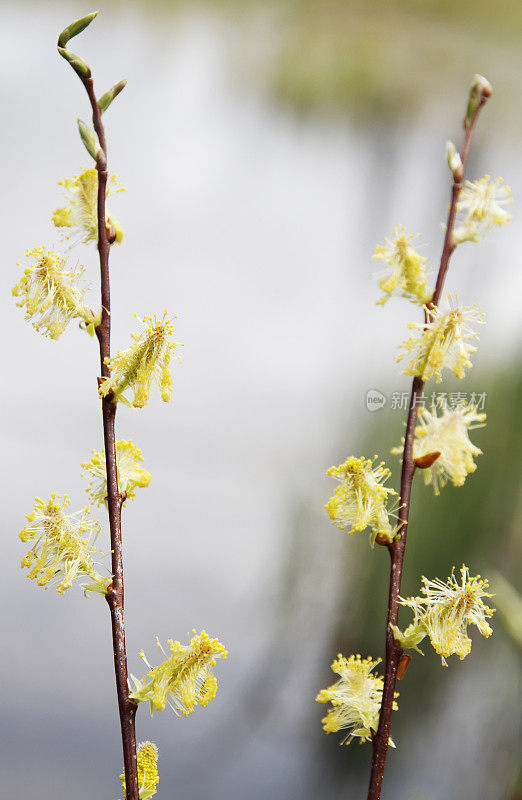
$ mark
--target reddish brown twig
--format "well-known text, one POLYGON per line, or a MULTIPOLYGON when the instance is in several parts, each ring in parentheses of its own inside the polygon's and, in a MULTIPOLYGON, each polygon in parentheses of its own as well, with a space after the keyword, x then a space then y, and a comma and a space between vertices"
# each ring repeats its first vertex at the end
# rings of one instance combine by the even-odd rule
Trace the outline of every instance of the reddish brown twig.
MULTIPOLYGON (((108 396, 101 400, 107 481, 107 498, 111 545, 112 584, 106 595, 110 611, 117 695, 123 750, 124 768, 127 800, 139 800, 139 793, 136 754, 135 719, 137 704, 128 698, 127 667, 124 621, 124 593, 121 524, 121 510, 122 500, 118 489, 115 438, 115 419, 117 406, 108 396)), ((98 221, 98 248, 100 265, 102 314, 100 323, 96 328, 100 354, 101 377, 111 377, 105 359, 110 357, 110 337, 111 331, 109 259, 110 246, 106 229, 106 217, 105 204, 107 180, 107 150, 105 134, 100 107, 95 95, 92 78, 80 76, 88 95, 92 108, 93 124, 101 147, 96 160, 98 179, 97 217, 98 221)))
MULTIPOLYGON (((386 635, 386 646, 384 687, 378 728, 372 739, 373 752, 368 796, 368 800, 380 800, 382 784, 390 734, 392 711, 399 662, 403 653, 396 643, 389 624, 398 625, 398 603, 404 558, 412 482, 416 467, 413 458, 413 443, 418 409, 417 398, 422 394, 424 383, 420 377, 414 377, 412 385, 403 452, 400 492, 400 505, 398 516, 400 526, 400 539, 388 545, 391 560, 386 635)), ((456 246, 453 235, 458 199, 462 186, 466 162, 473 133, 479 114, 489 95, 486 91, 481 96, 471 119, 465 127, 464 141, 461 153, 462 167, 462 175, 458 181, 454 176, 446 230, 438 275, 430 305, 437 305, 440 299, 451 256, 456 246)))

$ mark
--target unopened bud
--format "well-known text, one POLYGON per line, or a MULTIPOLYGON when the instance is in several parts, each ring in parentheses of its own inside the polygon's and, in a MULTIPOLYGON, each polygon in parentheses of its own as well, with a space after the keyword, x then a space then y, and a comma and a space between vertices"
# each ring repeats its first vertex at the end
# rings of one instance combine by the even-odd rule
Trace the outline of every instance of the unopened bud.
POLYGON ((464 122, 464 127, 467 127, 472 119, 481 98, 487 98, 491 96, 492 92, 492 87, 488 80, 484 77, 478 74, 474 76, 470 91, 468 105, 464 122))
POLYGON ((407 655, 408 654, 403 654, 400 659, 398 664, 397 671, 397 680, 402 680, 411 660, 411 656, 407 655))
POLYGON ((461 183, 464 177, 464 169, 460 155, 453 142, 448 140, 446 143, 446 154, 448 163, 453 175, 454 182, 461 183))
POLYGON ((82 120, 78 118, 78 126, 81 139, 87 151, 96 162, 98 153, 101 149, 97 136, 82 120))
POLYGON ((64 48, 69 40, 84 30, 92 21, 97 16, 98 10, 70 23, 61 33, 58 39, 58 48, 64 48))
POLYGON ((492 87, 488 80, 483 76, 479 74, 476 74, 473 79, 472 90, 475 89, 478 94, 486 97, 490 97, 492 93, 492 87))
POLYGON ((104 113, 113 101, 121 91, 125 88, 127 82, 126 78, 116 84, 101 97, 98 102, 101 112, 104 113))
POLYGON ((65 48, 58 46, 58 51, 63 58, 69 62, 76 73, 82 78, 89 78, 91 75, 90 67, 81 58, 65 48))
POLYGON ((440 451, 434 451, 427 454, 418 457, 414 459, 415 466, 422 469, 426 469, 432 466, 439 457, 440 457, 441 453, 440 451))
POLYGON ((106 234, 109 244, 113 244, 116 240, 117 233, 115 227, 110 220, 106 222, 106 234))

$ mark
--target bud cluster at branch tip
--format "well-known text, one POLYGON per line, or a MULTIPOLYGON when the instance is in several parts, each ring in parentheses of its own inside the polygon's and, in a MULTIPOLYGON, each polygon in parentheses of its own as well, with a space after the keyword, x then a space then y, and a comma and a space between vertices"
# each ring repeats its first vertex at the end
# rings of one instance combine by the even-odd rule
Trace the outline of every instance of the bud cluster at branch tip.
POLYGON ((92 21, 96 17, 98 12, 97 11, 89 14, 69 24, 61 33, 58 39, 57 46, 58 51, 63 58, 69 62, 74 70, 82 80, 92 77, 90 68, 83 59, 73 53, 65 47, 70 39, 82 32, 92 21))
POLYGON ((468 104, 464 121, 464 126, 466 129, 469 125, 481 100, 484 100, 490 97, 492 93, 492 87, 488 80, 480 74, 476 74, 473 79, 470 89, 468 104))

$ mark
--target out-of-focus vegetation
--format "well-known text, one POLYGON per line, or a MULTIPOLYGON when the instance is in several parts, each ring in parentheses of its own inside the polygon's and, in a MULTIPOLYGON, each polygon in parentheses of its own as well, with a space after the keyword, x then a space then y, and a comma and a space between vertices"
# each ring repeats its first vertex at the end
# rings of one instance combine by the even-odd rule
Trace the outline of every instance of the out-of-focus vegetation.
MULTIPOLYGON (((465 381, 444 383, 444 392, 477 390, 486 392, 487 427, 472 431, 471 438, 484 452, 476 458, 477 469, 459 489, 448 484, 437 498, 418 473, 414 481, 402 590, 403 597, 419 593, 421 575, 446 579, 453 566, 469 565, 471 573, 489 577, 492 591, 503 590, 502 575, 520 592, 520 566, 522 562, 522 462, 519 455, 522 448, 522 377, 518 366, 498 373, 474 372, 465 381)), ((336 592, 337 602, 331 618, 322 620, 330 632, 321 675, 316 677, 318 688, 331 682, 328 659, 338 653, 383 656, 390 558, 384 548, 369 549, 367 535, 348 536, 331 527, 330 536, 341 537, 340 565, 314 569, 313 538, 304 521, 300 532, 296 530, 291 554, 290 585, 286 590, 288 599, 303 589, 295 565, 300 564, 309 586, 322 582, 322 592, 336 592), (341 575, 330 586, 325 576, 341 575)), ((507 615, 504 590, 500 612, 493 619, 494 635, 484 641, 475 629, 469 629, 473 640, 472 652, 463 663, 453 656, 445 669, 427 641, 423 643, 424 658, 411 651, 413 659, 402 683, 397 686, 400 692, 399 709, 394 719, 394 737, 401 742, 423 715, 434 714, 454 675, 472 667, 471 660, 486 677, 497 656, 506 670, 507 691, 516 710, 520 695, 516 677, 520 662, 519 642, 507 615)), ((392 470, 391 486, 399 490, 400 459, 388 453, 401 440, 405 412, 385 410, 368 415, 368 423, 358 438, 340 433, 338 452, 332 453, 332 463, 339 463, 349 455, 378 454, 392 470)), ((329 774, 337 775, 338 789, 349 775, 364 774, 368 766, 358 747, 348 753, 333 746, 332 736, 317 740, 318 760, 329 774)), ((507 762, 503 790, 507 799, 513 798, 519 767, 516 741, 512 741, 511 754, 504 753, 505 743, 497 741, 493 730, 489 741, 490 753, 502 752, 507 762)), ((468 721, 469 736, 474 737, 473 720, 481 699, 476 697, 477 708, 462 707, 468 721)), ((328 535, 316 517, 308 523, 316 535, 328 535)), ((399 748, 395 757, 405 769, 407 760, 399 748)), ((400 622, 409 623, 407 612, 400 622)))
MULTIPOLYGON (((408 120, 433 104, 439 108, 440 100, 461 102, 462 89, 476 72, 485 74, 494 85, 497 116, 505 130, 520 124, 519 77, 522 67, 522 4, 508 0, 499 0, 494 4, 484 0, 325 0, 161 0, 145 3, 149 18, 158 20, 165 27, 165 15, 201 7, 234 22, 246 22, 241 39, 241 78, 256 76, 269 87, 279 101, 301 114, 349 115, 363 123, 372 120, 408 120)), ((112 0, 111 5, 119 6, 122 0, 112 0)))
POLYGON ((503 106, 508 106, 507 97, 517 95, 517 76, 520 66, 520 40, 522 28, 522 5, 504 0, 494 6, 485 2, 434 0, 330 0, 297 0, 288 3, 281 44, 274 66, 274 86, 278 95, 304 111, 326 110, 347 111, 359 118, 377 117, 410 118, 436 98, 451 96, 469 81, 474 72, 485 72, 494 84, 502 84, 503 106))

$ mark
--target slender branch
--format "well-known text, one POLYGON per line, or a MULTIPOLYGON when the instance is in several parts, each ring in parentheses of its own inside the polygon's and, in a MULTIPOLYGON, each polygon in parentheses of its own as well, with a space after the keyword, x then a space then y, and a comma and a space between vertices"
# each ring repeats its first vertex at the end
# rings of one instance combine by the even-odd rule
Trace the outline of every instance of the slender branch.
MULTIPOLYGON (((102 399, 102 413, 107 481, 107 498, 111 545, 111 554, 113 579, 106 596, 110 611, 117 695, 122 740, 126 793, 127 800, 139 800, 139 793, 136 754, 135 719, 137 704, 128 698, 127 667, 124 620, 124 592, 121 523, 122 498, 118 489, 116 455, 115 428, 116 404, 108 397, 102 399)), ((94 92, 92 77, 81 78, 92 106, 93 124, 102 150, 98 154, 96 165, 98 176, 97 216, 98 222, 98 248, 100 264, 102 317, 95 331, 99 342, 101 375, 105 378, 111 375, 105 360, 110 357, 110 335, 111 331, 109 257, 110 246, 106 226, 107 146, 100 108, 94 92)))
MULTIPOLYGON (((386 637, 386 650, 384 683, 379 725, 372 739, 373 751, 368 800, 380 800, 382 784, 390 735, 392 712, 398 665, 402 655, 402 651, 395 641, 390 624, 397 625, 398 619, 398 600, 400 591, 410 504, 411 489, 416 467, 413 458, 413 443, 418 410, 417 398, 422 394, 424 383, 419 376, 413 378, 407 421, 403 452, 398 519, 400 526, 400 539, 388 545, 391 562, 390 571, 386 637)), ((465 127, 464 140, 461 153, 462 173, 458 180, 454 177, 443 248, 435 289, 429 307, 437 305, 440 299, 451 256, 456 246, 453 233, 457 209, 457 202, 462 186, 466 162, 472 137, 479 114, 489 94, 482 94, 471 119, 465 127)))

